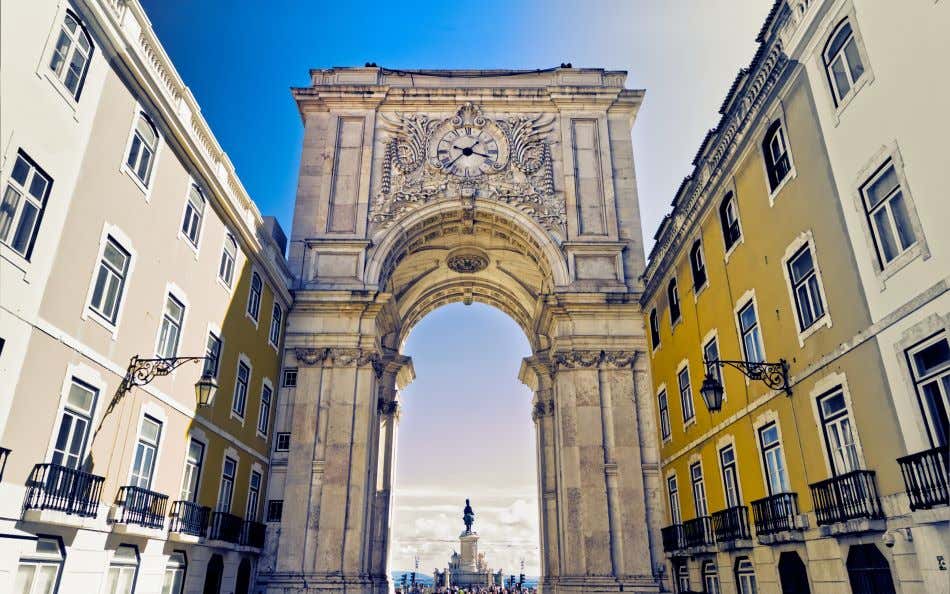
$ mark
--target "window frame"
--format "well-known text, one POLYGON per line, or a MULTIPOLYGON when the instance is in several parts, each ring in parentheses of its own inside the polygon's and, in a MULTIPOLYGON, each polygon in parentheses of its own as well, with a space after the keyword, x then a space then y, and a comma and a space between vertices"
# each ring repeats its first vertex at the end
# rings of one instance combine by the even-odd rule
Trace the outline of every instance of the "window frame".
POLYGON ((259 413, 256 431, 257 436, 266 439, 269 434, 271 411, 273 407, 274 389, 272 384, 268 378, 264 378, 262 382, 259 407, 259 413), (266 400, 264 396, 267 391, 269 394, 266 400))
POLYGON ((665 387, 659 390, 657 394, 659 422, 661 431, 661 435, 663 443, 670 441, 672 437, 671 432, 671 427, 669 415, 668 393, 665 387))
POLYGON ((185 452, 181 485, 179 492, 179 499, 196 503, 200 489, 207 449, 206 443, 194 436, 190 436, 188 442, 185 452), (185 489, 186 481, 190 483, 190 478, 192 473, 188 473, 191 467, 195 468, 194 491, 187 497, 185 489), (195 464, 191 464, 190 459, 190 451, 192 443, 198 445, 200 449, 200 456, 195 464))
POLYGON ((208 201, 199 184, 193 180, 189 180, 188 188, 186 192, 181 225, 179 226, 178 237, 184 240, 195 253, 196 257, 200 250, 201 241, 208 208, 208 201), (196 212, 193 201, 193 194, 196 195, 201 204, 201 212, 196 212))
POLYGON ((701 344, 703 369, 707 372, 712 371, 722 387, 723 392, 722 399, 725 403, 728 399, 722 365, 718 365, 708 366, 705 362, 711 360, 708 352, 711 345, 715 346, 716 355, 715 359, 722 360, 721 350, 718 341, 718 333, 717 329, 712 329, 706 336, 701 344))
POLYGON ((245 514, 245 520, 257 522, 259 517, 260 498, 263 482, 263 477, 260 471, 252 469, 248 477, 248 490, 245 514), (254 480, 256 476, 258 486, 254 487, 254 480))
POLYGON ((120 170, 127 174, 136 186, 142 191, 146 201, 149 201, 159 157, 163 143, 163 137, 155 120, 149 116, 141 105, 136 104, 130 128, 127 144, 122 156, 120 170), (140 137, 140 149, 145 139, 139 135, 137 123, 142 119, 151 128, 155 135, 155 145, 148 166, 147 179, 142 181, 137 172, 141 164, 141 150, 137 154, 134 166, 128 163, 136 137, 140 137))
POLYGON ((846 386, 842 383, 822 392, 813 398, 824 447, 824 451, 828 470, 831 476, 838 476, 865 468, 861 446, 858 437, 858 431, 854 416, 851 409, 850 402, 846 386), (836 455, 830 438, 829 425, 839 425, 842 420, 848 421, 851 440, 850 447, 853 453, 853 468, 838 468, 836 455), (831 415, 826 414, 822 403, 836 396, 841 396, 842 408, 831 415))
POLYGON ((283 499, 272 499, 267 501, 267 505, 265 518, 265 522, 270 523, 278 523, 282 521, 282 517, 283 499))
POLYGON ((224 340, 217 328, 209 328, 205 343, 205 356, 209 358, 204 361, 202 373, 210 373, 215 379, 219 377, 221 361, 223 357, 223 350, 224 340), (217 347, 216 352, 213 352, 211 346, 213 340, 217 347))
POLYGON ((941 341, 950 342, 950 336, 945 329, 941 329, 922 340, 904 349, 904 358, 915 395, 922 422, 931 448, 946 446, 950 441, 950 430, 945 429, 944 442, 939 442, 939 436, 935 434, 937 430, 934 426, 933 413, 928 410, 922 398, 921 389, 924 384, 936 383, 939 392, 942 398, 943 413, 950 416, 950 396, 944 388, 942 381, 945 375, 950 374, 950 366, 938 368, 921 377, 918 371, 913 358, 915 354, 925 350, 941 341))
POLYGON ((217 277, 220 283, 230 292, 233 290, 239 250, 239 247, 236 239, 230 231, 226 231, 219 260, 218 267, 217 277), (232 255, 228 250, 229 246, 233 246, 234 253, 232 255), (228 266, 225 267, 226 257, 229 261, 228 266), (227 272, 226 276, 222 276, 223 271, 227 272))
POLYGON ((739 212, 737 196, 735 190, 728 190, 721 200, 718 207, 718 212, 723 239, 725 258, 727 262, 729 257, 736 247, 744 241, 744 236, 741 224, 741 216, 739 212), (728 221, 730 210, 735 218, 734 225, 728 221), (737 234, 733 238, 733 233, 737 234))
POLYGON ((166 581, 169 571, 181 571, 181 577, 179 583, 180 587, 176 590, 170 590, 170 594, 184 594, 184 588, 188 574, 188 560, 186 551, 174 549, 165 564, 165 571, 163 572, 162 593, 163 594, 165 589, 166 581), (182 561, 175 560, 173 565, 176 555, 180 555, 182 561))
POLYGON ((666 482, 671 524, 673 525, 682 524, 682 511, 680 506, 677 475, 673 473, 667 476, 666 482))
POLYGON ((29 154, 19 146, 12 158, 12 164, 3 184, 3 193, 0 197, 0 205, 5 204, 8 189, 18 194, 18 201, 8 228, 11 236, 10 241, 0 235, 0 244, 4 253, 10 253, 14 258, 30 263, 39 234, 53 185, 55 180, 29 156, 29 154), (36 210, 36 215, 24 252, 12 246, 12 239, 18 235, 23 221, 22 215, 24 206, 28 203, 36 210), (13 177, 13 172, 20 159, 28 166, 27 176, 22 184, 13 177), (35 196, 30 192, 34 180, 38 176, 46 181, 42 199, 35 196))
POLYGON ((795 314, 797 334, 799 346, 803 347, 806 340, 823 327, 832 327, 830 308, 824 287, 822 273, 812 232, 810 230, 803 233, 788 245, 782 260, 783 274, 785 278, 791 307, 795 314), (798 296, 798 289, 807 283, 810 278, 814 278, 817 288, 817 295, 822 307, 821 315, 814 318, 809 325, 805 326, 801 314, 801 307, 798 296), (795 282, 793 278, 792 264, 806 252, 809 252, 812 263, 811 275, 803 281, 795 282))
MULTIPOLYGON (((87 306, 90 311, 110 329, 115 328, 118 323, 126 287, 130 275, 133 256, 131 251, 125 248, 119 240, 111 233, 107 233, 104 242, 100 247, 98 260, 94 270, 90 297, 87 306), (112 275, 106 282, 113 278, 118 279, 118 288, 112 314, 108 315, 95 304, 95 296, 100 275, 104 267, 107 273, 112 275), (122 271, 118 271, 107 259, 105 255, 106 250, 110 245, 117 251, 125 256, 125 264, 122 271)), ((105 298, 105 289, 102 296, 105 298)))
POLYGON ((127 485, 142 488, 146 490, 151 490, 158 462, 162 439, 165 427, 163 420, 145 411, 140 419, 138 432, 129 469, 127 485), (140 446, 145 450, 152 448, 152 457, 147 476, 137 473, 136 463, 140 446), (143 431, 147 422, 155 423, 158 427, 158 434, 153 443, 149 441, 143 436, 143 431), (141 484, 141 478, 145 478, 145 485, 141 484))
POLYGON ((276 432, 274 442, 274 452, 289 452, 290 446, 291 432, 276 432), (283 443, 286 442, 286 445, 283 443))
MULTIPOLYGON (((852 9, 839 15, 828 28, 828 32, 825 36, 825 43, 816 59, 827 81, 831 104, 836 124, 841 113, 859 93, 862 88, 873 80, 873 74, 854 11, 852 9), (862 72, 857 80, 851 80, 850 63, 846 70, 850 84, 849 90, 844 96, 840 96, 839 91, 831 72, 831 65, 835 60, 829 60, 827 54, 835 37, 847 25, 851 30, 851 36, 863 68, 862 72)), ((844 52, 846 42, 841 45, 840 53, 844 52)))
POLYGON ((81 377, 72 368, 64 381, 55 429, 51 435, 47 458, 51 464, 56 464, 68 468, 82 469, 85 465, 88 454, 90 434, 97 415, 97 408, 102 391, 101 387, 81 377), (57 446, 64 419, 67 414, 74 418, 78 418, 87 421, 79 452, 75 454, 69 454, 69 444, 75 441, 75 420, 71 421, 65 450, 62 450, 57 446), (69 403, 69 395, 74 384, 92 393, 91 403, 88 411, 82 411, 69 403), (67 459, 73 455, 77 458, 75 466, 70 466, 67 459), (58 463, 53 461, 58 451, 62 451, 62 460, 58 463))
POLYGON ((188 302, 180 294, 174 290, 168 289, 165 294, 165 298, 161 310, 162 314, 159 323, 155 351, 157 357, 166 359, 177 357, 182 340, 188 308, 188 302), (181 309, 181 317, 177 327, 178 332, 171 353, 168 355, 168 345, 164 343, 163 337, 166 320, 171 325, 175 324, 174 319, 169 316, 167 311, 169 300, 174 301, 181 309), (161 348, 165 346, 164 350, 161 348))
POLYGON ((742 506, 744 501, 741 490, 741 483, 739 477, 739 470, 737 460, 735 443, 728 443, 717 450, 718 458, 724 494, 724 501, 727 508, 739 506, 742 506), (729 494, 728 484, 732 485, 735 496, 735 502, 731 504, 729 494), (731 450, 732 456, 732 461, 727 463, 724 458, 724 453, 731 450), (731 472, 731 480, 727 475, 727 470, 731 472))
POLYGON ((756 428, 757 444, 760 452, 765 484, 768 495, 771 496, 791 492, 791 482, 785 457, 782 436, 777 420, 772 420, 757 427, 756 428), (775 491, 772 484, 768 453, 775 450, 777 458, 781 463, 781 467, 783 480, 783 484, 777 485, 784 490, 775 491), (763 438, 764 433, 774 427, 776 434, 776 440, 767 446, 765 444, 763 438))
POLYGON ((49 80, 54 81, 59 90, 69 98, 74 106, 79 103, 92 60, 95 54, 96 45, 91 34, 82 19, 72 10, 67 7, 59 21, 59 26, 53 30, 50 42, 50 48, 43 61, 43 72, 49 80), (78 76, 75 90, 69 88, 64 78, 70 69, 78 45, 77 43, 79 35, 84 36, 89 46, 81 72, 78 76), (58 54, 59 39, 64 34, 69 37, 70 43, 62 62, 62 74, 53 69, 52 61, 54 56, 58 54), (72 35, 66 32, 65 18, 71 18, 77 23, 76 34, 72 35))
POLYGON ((671 331, 674 329, 677 324, 681 322, 683 318, 681 301, 678 292, 678 283, 677 279, 674 275, 667 284, 667 294, 671 331), (674 310, 676 315, 674 317, 674 310))
POLYGON ((288 388, 296 388, 299 375, 299 367, 285 367, 282 372, 282 376, 281 387, 288 388), (292 376, 293 378, 292 383, 289 378, 292 376))
POLYGON ((759 591, 754 565, 748 557, 743 556, 736 558, 734 568, 737 592, 739 594, 754 594, 759 591), (750 584, 751 588, 747 588, 744 584, 746 583, 750 584), (744 583, 743 577, 749 578, 744 583))
POLYGON ((769 121, 762 136, 759 148, 765 172, 770 206, 774 204, 774 200, 787 183, 796 177, 796 171, 791 148, 791 144, 784 115, 780 109, 769 121), (785 151, 776 157, 773 150, 773 140, 778 136, 785 151), (781 178, 778 177, 779 166, 784 159, 787 168, 781 178))
POLYGON ((650 311, 649 320, 651 339, 651 347, 654 352, 659 348, 661 344, 658 313, 655 307, 650 311))
MULTIPOLYGON (((59 535, 37 534, 27 539, 36 543, 33 551, 23 551, 19 556, 13 578, 14 584, 21 565, 31 565, 36 567, 47 566, 55 566, 56 573, 51 594, 58 594, 60 588, 67 552, 62 539, 59 535), (55 542, 59 554, 55 558, 52 554, 39 552, 38 548, 40 540, 55 542)), ((34 592, 36 571, 31 580, 29 594, 43 594, 34 592)))
POLYGON ((275 295, 274 302, 272 306, 272 314, 270 326, 268 333, 268 342, 274 349, 278 349, 282 333, 283 315, 283 310, 277 300, 275 295))
POLYGON ((253 367, 248 357, 242 353, 239 357, 236 368, 230 415, 229 417, 239 419, 243 427, 246 418, 247 410, 247 402, 250 390, 253 374, 253 367), (244 389, 240 411, 236 406, 238 403, 238 394, 239 388, 243 385, 244 389), (247 369, 247 377, 246 382, 241 382, 241 373, 242 367, 247 369))
POLYGON ((677 388, 681 406, 681 412, 684 428, 696 422, 696 409, 693 401, 691 379, 688 362, 683 362, 677 369, 677 388), (684 373, 686 378, 686 386, 683 385, 683 377, 684 373))
POLYGON ((114 567, 119 569, 120 573, 123 568, 133 567, 131 585, 128 594, 134 594, 136 591, 138 574, 141 566, 141 558, 138 546, 126 543, 122 543, 117 546, 110 559, 107 571, 104 577, 103 594, 115 594, 115 591, 107 592, 109 575, 114 567), (120 549, 129 549, 134 553, 135 559, 134 565, 126 560, 122 559, 117 559, 117 554, 120 549))
POLYGON ((703 289, 709 285, 709 280, 703 244, 701 239, 696 239, 690 248, 689 257, 691 272, 693 280, 693 291, 694 295, 698 295, 703 289))
POLYGON ((716 563, 712 560, 708 560, 703 561, 701 567, 701 574, 703 579, 704 593, 707 594, 722 594, 721 584, 716 563))
POLYGON ((233 506, 234 488, 239 468, 239 459, 226 453, 223 458, 219 485, 218 496, 215 508, 215 511, 230 513, 233 506), (225 484, 229 484, 229 490, 227 496, 227 508, 225 509, 222 505, 225 484), (230 476, 227 472, 228 462, 232 462, 233 470, 230 476))
POLYGON ((874 268, 883 281, 921 255, 929 257, 929 251, 913 198, 904 174, 902 158, 895 151, 890 151, 877 161, 877 165, 873 169, 869 168, 870 173, 862 174, 857 193, 859 211, 863 214, 864 226, 873 255, 874 268), (897 193, 903 201, 911 231, 914 235, 914 242, 902 249, 889 260, 885 260, 882 244, 873 219, 874 214, 883 208, 887 208, 889 228, 892 232, 896 231, 896 224, 890 204, 897 193), (868 188, 881 179, 889 168, 893 168, 898 184, 897 188, 873 207, 869 207, 868 188))
POLYGON ((706 493, 704 476, 701 461, 698 460, 689 464, 691 488, 694 504, 694 513, 697 518, 709 516, 708 499, 706 493))
POLYGON ((764 338, 762 331, 760 317, 757 310, 757 303, 754 294, 748 297, 743 296, 739 301, 740 305, 735 308, 735 317, 740 345, 744 360, 752 362, 764 362, 768 360, 765 349, 764 338), (752 358, 749 354, 745 338, 747 334, 750 334, 753 330, 757 330, 757 347, 761 352, 758 360, 752 358), (755 316, 755 325, 747 331, 743 330, 743 325, 741 317, 743 312, 752 307, 752 311, 755 316))
POLYGON ((262 278, 256 270, 252 270, 249 284, 247 304, 245 311, 246 316, 252 320, 256 328, 258 326, 260 318, 260 312, 262 305, 264 289, 264 283, 262 278), (255 280, 260 285, 255 291, 255 280))

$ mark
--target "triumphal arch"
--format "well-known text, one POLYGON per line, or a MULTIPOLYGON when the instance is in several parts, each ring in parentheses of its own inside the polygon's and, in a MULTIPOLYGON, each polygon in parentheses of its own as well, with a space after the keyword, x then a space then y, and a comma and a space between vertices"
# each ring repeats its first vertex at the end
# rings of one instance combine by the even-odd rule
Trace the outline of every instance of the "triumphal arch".
POLYGON ((400 390, 413 379, 412 361, 399 351, 413 325, 443 303, 480 301, 510 314, 527 335, 534 354, 524 359, 519 378, 532 388, 537 449, 542 586, 545 593, 657 592, 661 558, 658 459, 643 322, 638 303, 644 260, 630 134, 644 93, 624 88, 626 73, 565 67, 539 71, 400 71, 367 67, 312 70, 310 87, 293 89, 305 129, 289 261, 296 277, 295 304, 288 318, 285 365, 298 368, 296 386, 283 394, 291 437, 290 453, 274 469, 271 493, 284 502, 280 530, 270 532, 259 579, 267 594, 334 592, 375 594, 387 591, 393 465, 400 390))

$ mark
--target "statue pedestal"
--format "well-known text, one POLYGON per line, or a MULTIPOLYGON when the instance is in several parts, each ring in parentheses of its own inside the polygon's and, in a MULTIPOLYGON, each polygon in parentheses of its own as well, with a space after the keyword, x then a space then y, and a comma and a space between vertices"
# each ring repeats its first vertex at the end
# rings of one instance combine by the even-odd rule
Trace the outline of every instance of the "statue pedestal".
POLYGON ((460 569, 467 572, 475 573, 477 570, 478 540, 478 533, 466 531, 459 536, 461 549, 460 569))

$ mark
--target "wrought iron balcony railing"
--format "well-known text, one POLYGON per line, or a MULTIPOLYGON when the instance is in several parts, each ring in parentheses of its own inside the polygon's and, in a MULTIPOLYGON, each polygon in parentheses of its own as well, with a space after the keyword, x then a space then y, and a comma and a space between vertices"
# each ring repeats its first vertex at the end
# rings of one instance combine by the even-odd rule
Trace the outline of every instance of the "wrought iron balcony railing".
POLYGON ((750 527, 748 517, 748 508, 745 506, 735 506, 713 513, 712 517, 712 521, 715 538, 717 542, 733 541, 747 539, 751 539, 750 527))
POLYGON ((943 446, 902 457, 896 460, 900 466, 912 511, 931 508, 950 504, 950 489, 948 489, 948 469, 950 465, 950 448, 943 446))
POLYGON ((8 457, 11 452, 11 450, 7 448, 0 447, 0 481, 2 481, 8 457))
POLYGON ((818 524, 824 525, 856 519, 882 519, 883 514, 876 486, 874 471, 857 470, 810 485, 818 524))
POLYGON ((785 531, 789 531, 798 529, 795 522, 798 512, 797 493, 780 493, 761 499, 752 502, 753 515, 756 534, 760 536, 774 534, 785 531))
POLYGON ((55 464, 41 463, 35 465, 27 481, 27 491, 24 509, 52 510, 82 517, 97 517, 104 478, 93 474, 55 464))
POLYGON ((686 521, 683 524, 684 534, 687 547, 696 547, 709 546, 715 543, 712 527, 712 522, 710 516, 703 516, 686 521))
POLYGON ((118 520, 121 523, 138 525, 146 528, 163 529, 168 499, 166 495, 135 486, 124 486, 119 489, 116 503, 122 506, 122 513, 118 520))
POLYGON ((259 522, 245 520, 243 524, 241 535, 240 544, 256 548, 263 548, 265 539, 266 529, 266 525, 259 522))
POLYGON ((215 511, 210 514, 210 526, 208 534, 209 540, 218 540, 236 544, 240 543, 243 524, 242 518, 229 513, 215 511))
POLYGON ((682 524, 674 524, 662 528, 661 533, 663 544, 664 552, 675 552, 685 548, 685 538, 682 524))
POLYGON ((172 503, 171 510, 169 514, 170 521, 169 532, 184 534, 194 536, 203 537, 207 533, 211 509, 193 502, 181 500, 177 500, 172 503))

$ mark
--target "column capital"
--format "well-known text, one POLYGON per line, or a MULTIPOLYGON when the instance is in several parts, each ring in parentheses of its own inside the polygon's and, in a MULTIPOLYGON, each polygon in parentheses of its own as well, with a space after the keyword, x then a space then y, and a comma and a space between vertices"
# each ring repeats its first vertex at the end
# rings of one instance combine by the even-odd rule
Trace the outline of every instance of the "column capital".
POLYGON ((553 399, 538 399, 534 404, 532 412, 532 419, 536 422, 546 416, 553 415, 555 408, 555 404, 553 399))
POLYGON ((632 368, 636 362, 638 351, 630 350, 572 350, 558 352, 553 355, 553 364, 556 370, 567 369, 611 369, 632 368))

